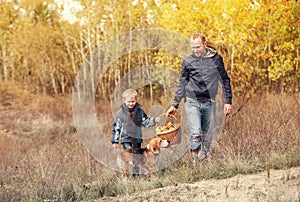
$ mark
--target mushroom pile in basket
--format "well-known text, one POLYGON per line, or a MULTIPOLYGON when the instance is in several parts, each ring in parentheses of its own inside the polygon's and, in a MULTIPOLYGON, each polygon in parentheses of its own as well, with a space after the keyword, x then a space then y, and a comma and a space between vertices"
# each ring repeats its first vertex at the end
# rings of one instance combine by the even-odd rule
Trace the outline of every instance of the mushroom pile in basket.
POLYGON ((165 132, 173 128, 176 128, 175 125, 170 122, 169 122, 164 126, 159 126, 155 128, 156 133, 160 133, 165 132))

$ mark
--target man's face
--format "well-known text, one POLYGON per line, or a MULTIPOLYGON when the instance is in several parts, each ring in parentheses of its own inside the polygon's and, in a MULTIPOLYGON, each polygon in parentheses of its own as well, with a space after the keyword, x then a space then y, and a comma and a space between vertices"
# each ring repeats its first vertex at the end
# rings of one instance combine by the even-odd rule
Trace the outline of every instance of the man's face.
POLYGON ((133 107, 135 106, 137 101, 135 97, 129 97, 131 98, 126 98, 124 101, 124 102, 129 109, 135 108, 133 107))
POLYGON ((206 50, 206 41, 204 42, 199 38, 195 39, 192 43, 192 49, 194 53, 197 57, 200 57, 204 55, 206 50))

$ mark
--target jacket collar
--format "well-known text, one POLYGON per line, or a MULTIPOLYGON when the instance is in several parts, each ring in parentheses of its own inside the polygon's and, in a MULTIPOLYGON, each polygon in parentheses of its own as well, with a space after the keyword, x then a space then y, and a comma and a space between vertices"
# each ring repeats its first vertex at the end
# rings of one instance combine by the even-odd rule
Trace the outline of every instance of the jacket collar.
POLYGON ((194 53, 195 52, 192 52, 192 56, 198 58, 210 58, 216 55, 217 53, 216 49, 214 47, 210 46, 206 46, 206 51, 205 55, 201 57, 197 57, 194 53))

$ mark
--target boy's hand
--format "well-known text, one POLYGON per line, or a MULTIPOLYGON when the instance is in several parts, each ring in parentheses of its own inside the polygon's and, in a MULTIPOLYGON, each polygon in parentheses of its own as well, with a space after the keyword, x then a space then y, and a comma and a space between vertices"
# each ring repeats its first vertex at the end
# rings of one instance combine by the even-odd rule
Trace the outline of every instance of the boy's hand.
POLYGON ((119 148, 119 144, 112 144, 113 148, 119 148))
POLYGON ((155 119, 155 123, 159 123, 160 121, 160 117, 156 117, 155 119))

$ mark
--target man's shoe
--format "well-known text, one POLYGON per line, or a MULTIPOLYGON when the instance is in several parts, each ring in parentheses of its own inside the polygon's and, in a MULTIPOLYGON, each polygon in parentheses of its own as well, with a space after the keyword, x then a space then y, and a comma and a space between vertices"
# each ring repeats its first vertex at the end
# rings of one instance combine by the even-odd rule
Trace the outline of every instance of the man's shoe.
POLYGON ((192 155, 193 159, 193 164, 195 165, 199 160, 199 150, 201 149, 198 148, 194 150, 191 150, 192 155))
POLYGON ((207 151, 202 147, 200 151, 198 153, 197 158, 198 156, 198 161, 201 161, 205 159, 206 157, 207 159, 207 151))

